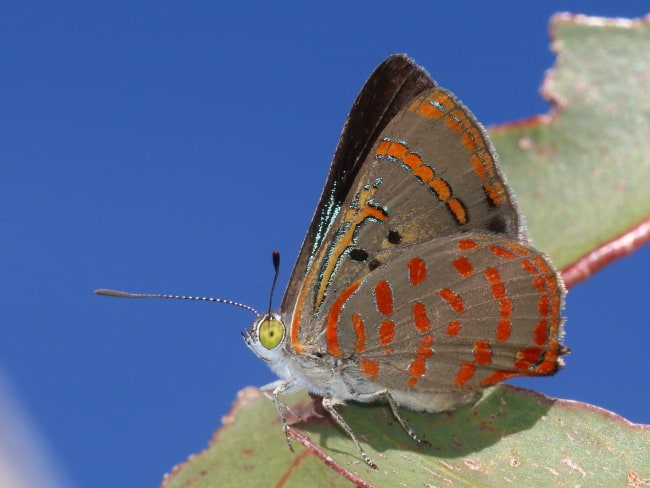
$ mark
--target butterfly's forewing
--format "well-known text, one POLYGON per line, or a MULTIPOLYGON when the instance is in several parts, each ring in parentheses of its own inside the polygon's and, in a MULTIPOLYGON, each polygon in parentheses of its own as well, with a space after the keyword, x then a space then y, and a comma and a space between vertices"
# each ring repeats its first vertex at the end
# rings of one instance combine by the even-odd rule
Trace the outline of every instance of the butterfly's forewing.
POLYGON ((435 85, 425 70, 417 65, 405 55, 392 55, 379 65, 367 81, 354 103, 343 128, 340 138, 320 200, 290 278, 281 306, 281 311, 291 313, 295 306, 298 294, 308 268, 334 220, 334 214, 344 201, 370 150, 384 128, 404 106, 419 94, 435 85))
POLYGON ((429 242, 434 239, 479 230, 493 233, 526 243, 513 199, 498 168, 494 151, 482 128, 469 111, 448 92, 439 88, 407 58, 390 58, 371 77, 354 105, 344 134, 353 134, 351 127, 363 126, 365 113, 384 114, 380 122, 370 121, 375 130, 365 132, 366 140, 356 146, 358 150, 349 161, 345 156, 346 136, 339 147, 321 203, 307 238, 312 247, 304 247, 289 285, 282 311, 290 318, 291 345, 296 352, 339 353, 327 340, 326 324, 356 291, 356 287, 370 274, 382 266, 388 266, 410 245, 429 242), (381 69, 392 60, 403 63, 425 80, 415 84, 414 88, 389 110, 385 109, 386 98, 371 96, 385 80, 386 72, 381 69), (372 110, 367 108, 374 103, 379 105, 372 110))

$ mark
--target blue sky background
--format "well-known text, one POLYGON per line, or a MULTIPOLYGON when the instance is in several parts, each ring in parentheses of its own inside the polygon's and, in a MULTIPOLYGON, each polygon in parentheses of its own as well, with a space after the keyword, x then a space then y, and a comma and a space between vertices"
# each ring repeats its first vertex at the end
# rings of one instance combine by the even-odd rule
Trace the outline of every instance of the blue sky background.
MULTIPOLYGON (((61 484, 75 487, 157 486, 166 471, 205 447, 241 387, 269 383, 274 377, 247 349, 238 333, 249 325, 251 315, 235 307, 170 301, 120 301, 92 295, 98 287, 218 296, 265 308, 272 274, 271 250, 280 249, 283 259, 279 290, 283 289, 320 193, 349 106, 372 70, 388 53, 407 52, 442 85, 454 91, 487 126, 522 119, 549 110, 538 92, 545 71, 555 63, 549 48, 548 21, 554 11, 637 17, 647 13, 645 1, 485 2, 409 2, 297 2, 291 6, 276 2, 172 2, 164 1, 94 2, 6 2, 0 9, 0 94, 0 216, 3 232, 0 247, 0 374, 12 393, 59 471, 61 484)), ((554 396, 588 402, 612 410, 635 422, 650 423, 647 346, 650 336, 647 299, 650 252, 648 246, 573 289, 567 301, 567 367, 556 377, 525 382, 527 386, 554 396)), ((278 449, 285 446, 278 431, 278 449)))

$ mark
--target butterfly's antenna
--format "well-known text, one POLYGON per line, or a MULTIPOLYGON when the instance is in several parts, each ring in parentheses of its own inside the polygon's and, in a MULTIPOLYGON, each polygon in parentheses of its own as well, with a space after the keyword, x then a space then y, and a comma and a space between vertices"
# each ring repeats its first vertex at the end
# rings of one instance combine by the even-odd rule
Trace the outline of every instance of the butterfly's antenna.
POLYGON ((272 254, 272 258, 274 269, 274 276, 271 288, 269 300, 269 304, 268 311, 270 316, 272 306, 272 302, 275 289, 277 281, 279 275, 280 261, 280 254, 278 250, 274 250, 272 254))
POLYGON ((254 308, 244 304, 230 300, 210 297, 200 297, 179 295, 159 294, 152 294, 132 293, 115 290, 105 289, 97 289, 94 293, 98 295, 110 296, 124 298, 154 298, 171 299, 188 300, 214 302, 227 304, 239 307, 250 311, 259 316, 259 312, 254 308))

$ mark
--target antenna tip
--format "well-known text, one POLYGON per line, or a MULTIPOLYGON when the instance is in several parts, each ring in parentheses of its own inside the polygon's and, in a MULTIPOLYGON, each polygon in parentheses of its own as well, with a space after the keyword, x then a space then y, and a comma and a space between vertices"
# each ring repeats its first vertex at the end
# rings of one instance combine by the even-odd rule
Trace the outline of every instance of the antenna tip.
POLYGON ((125 297, 129 297, 131 294, 124 292, 116 290, 106 289, 96 289, 95 291, 94 289, 94 294, 99 295, 106 296, 125 297))

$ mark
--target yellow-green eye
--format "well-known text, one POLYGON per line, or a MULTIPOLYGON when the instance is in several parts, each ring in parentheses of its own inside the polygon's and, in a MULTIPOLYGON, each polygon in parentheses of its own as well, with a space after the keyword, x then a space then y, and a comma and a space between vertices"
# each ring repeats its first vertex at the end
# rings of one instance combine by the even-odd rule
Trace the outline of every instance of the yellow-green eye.
POLYGON ((258 333, 260 342, 265 348, 270 350, 278 346, 278 345, 283 339, 285 331, 285 327, 283 323, 275 319, 267 319, 260 324, 258 333))

